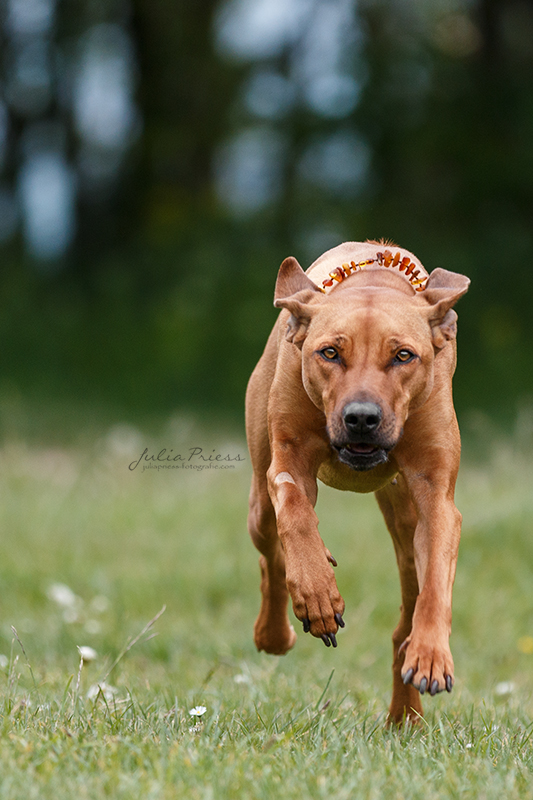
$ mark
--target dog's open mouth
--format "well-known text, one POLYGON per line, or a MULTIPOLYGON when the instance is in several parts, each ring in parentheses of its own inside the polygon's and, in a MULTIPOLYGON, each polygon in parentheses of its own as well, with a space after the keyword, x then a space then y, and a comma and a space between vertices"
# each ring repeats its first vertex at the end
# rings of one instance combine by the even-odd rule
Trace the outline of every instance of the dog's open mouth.
POLYGON ((355 470, 364 471, 372 469, 381 463, 385 463, 388 459, 388 455, 385 449, 374 444, 362 442, 350 442, 339 445, 334 445, 340 461, 355 470))
POLYGON ((379 449, 377 446, 370 444, 360 442, 362 443, 350 443, 344 446, 344 450, 345 449, 352 453, 357 454, 365 454, 367 455, 372 453, 379 449))

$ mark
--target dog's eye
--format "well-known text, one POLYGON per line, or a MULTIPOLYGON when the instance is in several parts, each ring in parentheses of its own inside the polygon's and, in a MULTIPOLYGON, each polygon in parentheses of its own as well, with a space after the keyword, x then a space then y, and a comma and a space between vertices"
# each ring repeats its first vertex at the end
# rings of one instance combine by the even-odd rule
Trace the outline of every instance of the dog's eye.
POLYGON ((415 357, 413 353, 406 349, 401 349, 396 355, 394 360, 397 362, 406 363, 410 361, 415 357))
POLYGON ((333 360, 337 358, 338 356, 337 350, 333 347, 328 347, 319 352, 328 360, 333 360))

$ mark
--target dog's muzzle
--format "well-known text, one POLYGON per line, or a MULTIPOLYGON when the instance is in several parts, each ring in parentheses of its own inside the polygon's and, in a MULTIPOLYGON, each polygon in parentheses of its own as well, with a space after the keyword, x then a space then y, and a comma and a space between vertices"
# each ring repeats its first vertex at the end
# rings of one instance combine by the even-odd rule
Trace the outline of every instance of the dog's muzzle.
POLYGON ((360 471, 369 470, 388 460, 388 450, 381 438, 380 431, 383 415, 380 406, 372 402, 353 401, 347 404, 342 411, 342 421, 346 435, 341 442, 337 436, 332 444, 338 453, 339 460, 355 470, 360 471))

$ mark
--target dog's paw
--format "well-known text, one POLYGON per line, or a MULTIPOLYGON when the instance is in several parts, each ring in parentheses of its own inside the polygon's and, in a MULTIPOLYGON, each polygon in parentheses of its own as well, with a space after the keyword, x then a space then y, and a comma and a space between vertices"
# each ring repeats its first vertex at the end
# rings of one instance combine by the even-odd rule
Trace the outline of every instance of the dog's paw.
POLYGON ((325 562, 321 565, 321 569, 313 569, 311 564, 306 571, 300 563, 298 570, 287 569, 287 584, 292 600, 294 613, 302 623, 304 632, 309 632, 314 636, 322 640, 326 646, 337 646, 336 634, 339 627, 344 627, 343 615, 345 606, 344 602, 338 590, 331 565, 327 556, 325 562))
POLYGON ((408 637, 401 646, 399 652, 405 651, 405 658, 401 674, 404 684, 412 684, 422 695, 428 692, 432 696, 445 690, 451 693, 454 681, 454 667, 452 655, 448 645, 439 645, 429 642, 424 642, 414 637, 408 637))
POLYGON ((293 647, 297 639, 297 636, 291 624, 287 620, 287 624, 282 626, 273 626, 263 620, 260 613, 254 626, 254 642, 258 650, 273 655, 284 655, 293 647))

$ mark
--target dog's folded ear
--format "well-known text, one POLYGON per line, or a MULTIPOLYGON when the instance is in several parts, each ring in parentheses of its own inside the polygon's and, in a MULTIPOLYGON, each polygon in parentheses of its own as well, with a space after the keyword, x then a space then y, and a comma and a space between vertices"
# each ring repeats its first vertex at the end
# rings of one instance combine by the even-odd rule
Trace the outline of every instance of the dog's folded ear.
POLYGON ((290 311, 290 315, 286 336, 287 340, 301 347, 306 335, 308 326, 313 312, 313 307, 308 305, 309 301, 316 295, 321 293, 319 288, 310 280, 294 257, 288 257, 283 262, 280 267, 276 283, 274 304, 275 308, 284 308, 290 311))
POLYGON ((428 318, 432 329, 434 346, 438 349, 443 348, 447 341, 455 338, 457 331, 457 315, 453 307, 460 297, 467 292, 470 282, 469 278, 461 274, 452 272, 438 267, 431 273, 426 287, 422 295, 430 305, 428 318))

